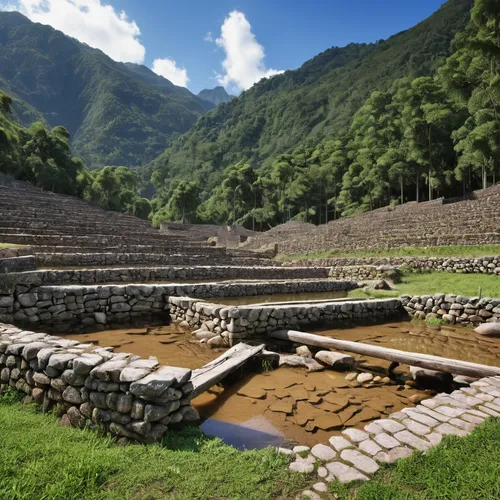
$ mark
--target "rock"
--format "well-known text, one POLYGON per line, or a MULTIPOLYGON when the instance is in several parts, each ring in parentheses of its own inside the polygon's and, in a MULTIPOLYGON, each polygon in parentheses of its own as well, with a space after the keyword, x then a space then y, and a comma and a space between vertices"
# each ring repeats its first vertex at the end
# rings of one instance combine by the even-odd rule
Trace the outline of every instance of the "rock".
POLYGON ((336 452, 330 447, 322 444, 316 444, 311 450, 311 452, 317 459, 327 461, 332 459, 336 456, 336 452))
POLYGON ((146 405, 144 413, 144 420, 150 422, 156 422, 160 420, 176 410, 180 407, 180 403, 177 399, 176 401, 172 401, 162 406, 159 406, 150 404, 146 405))
POLYGON ((328 366, 339 369, 345 369, 347 368, 352 369, 355 363, 355 359, 351 356, 340 353, 329 351, 324 350, 317 353, 316 352, 315 359, 328 366))
POLYGON ((303 357, 311 358, 312 356, 312 354, 310 350, 307 346, 303 345, 296 348, 296 354, 303 357))
POLYGON ((368 373, 364 372, 366 373, 362 373, 357 376, 357 380, 360 384, 364 384, 369 382, 373 380, 373 375, 370 373, 368 373))
POLYGON ((332 462, 326 465, 326 467, 331 474, 341 483, 348 483, 357 480, 361 480, 365 481, 369 478, 354 468, 340 462, 332 462))
POLYGON ((295 461, 290 464, 289 469, 294 472, 305 473, 309 473, 313 472, 314 468, 314 464, 310 464, 304 461, 295 461))
POLYGON ((91 375, 99 380, 104 381, 119 383, 120 381, 120 375, 123 369, 128 365, 129 361, 128 359, 117 359, 115 358, 100 364, 91 370, 91 375))
POLYGON ((447 373, 431 370, 410 366, 410 372, 417 385, 423 387, 433 387, 445 385, 445 386, 449 386, 453 379, 453 375, 447 373))
POLYGON ((385 280, 381 279, 379 280, 375 280, 372 285, 371 288, 374 290, 391 290, 391 288, 387 282, 385 280))
POLYGON ((343 434, 349 438, 352 442, 357 443, 369 439, 369 435, 365 432, 357 429, 347 429, 341 432, 343 434))
POLYGON ((475 332, 481 335, 495 337, 499 336, 500 338, 500 322, 496 322, 498 323, 485 323, 481 324, 474 329, 475 332))
POLYGON ((212 336, 207 342, 207 343, 210 347, 215 348, 225 347, 226 345, 225 340, 222 336, 218 335, 214 336, 212 336))
POLYGON ((67 386, 62 393, 62 399, 70 403, 77 404, 81 404, 82 402, 81 394, 79 390, 74 387, 70 386, 67 386))
POLYGON ((307 391, 304 387, 299 385, 295 385, 288 389, 288 394, 296 401, 304 401, 309 399, 309 395, 307 391))
POLYGON ((345 461, 350 462, 359 470, 363 472, 368 474, 372 474, 376 472, 379 468, 378 464, 373 459, 354 449, 346 449, 341 452, 340 457, 345 461))
POLYGON ((188 422, 192 422, 200 420, 200 416, 194 407, 190 406, 181 406, 178 412, 176 413, 180 413, 182 417, 182 420, 188 422))
POLYGON ((67 414, 68 417, 70 422, 73 427, 82 428, 85 426, 85 418, 81 413, 77 407, 73 406, 68 409, 67 414))
POLYGON ((245 396, 254 399, 265 399, 267 394, 265 390, 264 390, 260 388, 244 387, 236 392, 238 395, 245 396))
POLYGON ((280 355, 279 362, 279 366, 284 366, 301 367, 299 366, 306 367, 309 372, 323 371, 325 367, 313 359, 300 356, 296 355, 280 355))
POLYGON ((154 400, 158 401, 164 397, 164 392, 167 397, 166 390, 172 386, 177 387, 187 382, 191 376, 191 370, 183 368, 165 366, 141 379, 130 384, 130 392, 136 396, 148 400, 154 400))
POLYGON ((199 340, 207 339, 208 340, 216 336, 217 336, 217 334, 211 331, 203 330, 204 329, 199 329, 192 333, 199 340))
POLYGON ((73 361, 73 368, 74 372, 78 374, 85 375, 89 374, 93 368, 100 364, 104 362, 104 358, 99 355, 90 353, 83 353, 80 357, 76 357, 73 361))
POLYGON ((18 296, 18 300, 21 305, 26 308, 34 307, 36 304, 38 300, 37 294, 33 293, 27 293, 25 294, 21 294, 18 296))
POLYGON ((348 381, 353 381, 357 378, 358 374, 357 372, 353 372, 346 375, 345 380, 348 381))
POLYGON ((120 376, 120 382, 134 382, 146 376, 151 373, 151 371, 159 365, 158 361, 154 359, 148 360, 141 359, 130 363, 121 371, 120 376))
POLYGON ((56 353, 51 356, 48 363, 48 367, 52 367, 53 369, 63 371, 66 367, 69 361, 70 361, 77 357, 75 354, 67 353, 56 353))
POLYGON ((277 403, 272 404, 269 406, 269 410, 275 412, 288 414, 289 415, 293 413, 293 407, 291 403, 279 402, 277 403))

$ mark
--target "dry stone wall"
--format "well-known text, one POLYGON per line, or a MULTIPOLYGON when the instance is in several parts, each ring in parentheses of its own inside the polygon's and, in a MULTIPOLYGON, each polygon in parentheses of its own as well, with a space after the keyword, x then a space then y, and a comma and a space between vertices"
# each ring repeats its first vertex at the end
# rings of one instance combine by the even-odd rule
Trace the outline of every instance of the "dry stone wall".
POLYGON ((303 292, 325 292, 354 289, 358 285, 353 282, 341 282, 325 280, 309 280, 303 281, 232 283, 201 283, 181 285, 101 285, 87 287, 78 285, 56 286, 41 286, 17 285, 13 293, 0 296, 0 321, 31 325, 44 325, 45 329, 52 331, 88 331, 135 323, 142 324, 146 321, 168 322, 170 318, 168 304, 169 296, 188 296, 198 298, 251 296, 303 292))
POLYGON ((374 280, 383 278, 384 274, 384 270, 383 266, 381 267, 366 265, 360 266, 356 265, 354 266, 337 266, 329 268, 329 274, 330 278, 340 280, 345 279, 361 281, 364 280, 374 280))
POLYGON ((55 410, 65 424, 81 428, 87 425, 99 426, 113 436, 143 442, 151 442, 161 439, 170 424, 199 419, 198 414, 190 404, 191 370, 168 366, 160 366, 156 358, 143 359, 132 354, 111 352, 111 349, 64 339, 46 334, 24 331, 12 326, 0 323, 0 388, 11 387, 26 393, 25 400, 39 403, 45 411, 55 410))
POLYGON ((449 294, 434 294, 436 295, 413 296, 405 295, 401 296, 401 302, 405 309, 411 317, 423 319, 435 318, 444 320, 450 323, 473 324, 477 324, 487 322, 500 322, 500 298, 486 298, 472 297, 449 294))
POLYGON ((397 299, 391 299, 330 302, 261 305, 232 307, 200 301, 189 297, 169 297, 171 319, 187 323, 186 327, 201 328, 223 338, 226 344, 232 344, 241 340, 267 334, 278 329, 296 329, 319 324, 325 325, 347 320, 377 320, 397 317, 402 314, 401 301, 397 299))
POLYGON ((17 284, 44 285, 75 284, 88 285, 102 283, 142 283, 164 281, 177 281, 184 280, 195 281, 225 279, 263 279, 267 280, 276 279, 328 279, 329 268, 289 268, 273 267, 211 266, 165 266, 163 267, 120 268, 111 269, 68 270, 44 270, 21 273, 10 273, 3 276, 0 285, 0 294, 12 293, 17 284))
POLYGON ((378 267, 389 266, 394 266, 396 267, 405 266, 415 270, 433 270, 450 272, 494 274, 500 274, 500 256, 487 256, 475 258, 451 258, 417 257, 355 258, 328 258, 320 259, 300 260, 292 262, 285 262, 282 266, 289 267, 332 267, 331 275, 343 274, 341 270, 347 270, 354 271, 356 266, 370 268, 370 266, 378 267))

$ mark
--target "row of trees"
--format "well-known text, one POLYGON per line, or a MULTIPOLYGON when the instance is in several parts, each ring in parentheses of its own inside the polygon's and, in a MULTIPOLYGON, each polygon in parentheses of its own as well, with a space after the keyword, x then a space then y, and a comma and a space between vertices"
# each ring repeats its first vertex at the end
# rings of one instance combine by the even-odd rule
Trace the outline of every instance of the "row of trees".
POLYGON ((129 213, 147 219, 151 210, 150 201, 137 195, 138 185, 137 173, 127 167, 106 167, 101 170, 90 171, 86 169, 81 159, 72 157, 69 144, 70 133, 63 127, 59 126, 49 130, 40 122, 33 123, 29 128, 23 129, 12 122, 9 117, 12 111, 12 98, 0 91, 0 171, 49 191, 76 196, 99 203, 105 209, 129 213))
POLYGON ((203 190, 194 182, 174 182, 166 190, 158 183, 160 191, 153 205, 155 223, 165 219, 229 223, 240 223, 252 228, 263 228, 292 219, 323 223, 340 216, 366 211, 390 204, 429 200, 441 196, 462 196, 468 191, 496 183, 500 169, 500 2, 493 0, 476 0, 467 29, 458 35, 453 45, 453 53, 444 63, 435 77, 404 78, 396 80, 388 91, 375 91, 355 115, 348 129, 338 137, 325 139, 317 145, 305 144, 292 153, 279 156, 271 166, 256 171, 243 161, 226 168, 221 181, 206 200, 199 199, 203 190))

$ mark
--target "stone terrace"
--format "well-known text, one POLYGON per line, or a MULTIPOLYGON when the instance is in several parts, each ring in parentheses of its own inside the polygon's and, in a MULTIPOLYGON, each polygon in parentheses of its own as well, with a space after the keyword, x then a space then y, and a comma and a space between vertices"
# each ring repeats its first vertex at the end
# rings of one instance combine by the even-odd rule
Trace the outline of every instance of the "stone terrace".
POLYGON ((474 192, 470 199, 460 201, 440 199, 422 203, 411 202, 394 208, 386 207, 363 214, 344 218, 319 226, 297 222, 289 222, 251 239, 245 244, 245 248, 256 250, 277 242, 279 253, 294 254, 332 250, 356 250, 393 248, 413 246, 466 245, 491 244, 500 243, 500 185, 474 192))
POLYGON ((212 246, 203 236, 197 239, 180 233, 175 235, 162 233, 152 227, 150 222, 128 215, 103 210, 99 206, 73 197, 51 193, 2 175, 0 179, 0 243, 28 245, 28 248, 0 250, 0 258, 35 255, 38 267, 98 266, 149 265, 198 264, 202 263, 248 265, 254 264, 267 265, 272 264, 268 256, 245 250, 232 250, 228 252, 225 248, 212 246))

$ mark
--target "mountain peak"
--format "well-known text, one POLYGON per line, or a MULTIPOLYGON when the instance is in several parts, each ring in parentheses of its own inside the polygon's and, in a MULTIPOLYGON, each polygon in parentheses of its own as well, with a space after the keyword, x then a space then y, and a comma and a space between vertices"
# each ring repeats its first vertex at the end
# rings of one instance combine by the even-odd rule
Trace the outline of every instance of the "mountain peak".
POLYGON ((198 96, 203 99, 213 103, 213 104, 217 105, 224 102, 229 102, 234 96, 228 94, 225 89, 221 86, 217 86, 212 89, 204 89, 198 93, 198 96))

